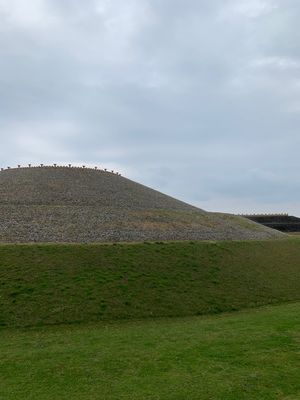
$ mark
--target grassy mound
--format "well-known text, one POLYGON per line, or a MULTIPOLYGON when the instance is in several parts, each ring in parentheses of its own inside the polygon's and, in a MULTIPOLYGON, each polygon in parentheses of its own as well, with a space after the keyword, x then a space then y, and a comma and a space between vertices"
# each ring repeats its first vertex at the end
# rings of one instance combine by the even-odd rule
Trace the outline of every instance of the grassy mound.
POLYGON ((209 213, 118 175, 104 171, 78 168, 56 167, 39 167, 35 168, 22 168, 0 171, 0 243, 25 243, 36 242, 67 243, 121 242, 181 240, 228 240, 232 239, 247 240, 257 240, 283 238, 284 234, 243 218, 230 215, 209 213))
POLYGON ((23 331, 17 330, 7 330, 0 332, 0 398, 7 400, 44 400, 61 399, 92 400, 96 399, 115 400, 177 400, 181 399, 198 400, 224 399, 229 400, 259 400, 300 399, 299 362, 299 324, 300 303, 275 306, 228 315, 167 320, 161 319, 136 322, 116 322, 112 324, 96 324, 34 328, 23 331))
POLYGON ((7 327, 82 322, 102 320, 171 316, 184 316, 223 312, 273 303, 300 300, 300 240, 296 238, 279 241, 217 242, 179 242, 103 245, 0 245, 0 324, 7 327))

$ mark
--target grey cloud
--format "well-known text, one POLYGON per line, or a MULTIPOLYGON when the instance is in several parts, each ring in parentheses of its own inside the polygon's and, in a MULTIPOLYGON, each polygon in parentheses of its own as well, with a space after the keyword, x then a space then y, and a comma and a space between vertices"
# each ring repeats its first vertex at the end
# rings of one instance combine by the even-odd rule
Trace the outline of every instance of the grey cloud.
POLYGON ((300 7, 296 0, 173 1, 119 0, 104 1, 32 0, 27 14, 15 13, 21 1, 0 0, 0 155, 3 165, 24 162, 87 162, 119 168, 132 178, 190 202, 223 211, 253 211, 274 211, 275 203, 278 210, 300 214, 298 168, 300 97, 300 65, 298 25, 300 7))

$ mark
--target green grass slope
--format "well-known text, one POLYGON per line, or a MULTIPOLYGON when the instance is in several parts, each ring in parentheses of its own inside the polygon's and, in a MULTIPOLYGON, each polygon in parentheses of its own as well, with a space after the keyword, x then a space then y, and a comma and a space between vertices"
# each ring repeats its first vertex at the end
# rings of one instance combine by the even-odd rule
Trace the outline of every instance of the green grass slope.
POLYGON ((7 400, 67 400, 71 399, 82 400, 212 400, 295 400, 300 398, 299 360, 300 340, 300 303, 275 306, 228 315, 208 317, 193 317, 181 319, 160 319, 135 322, 117 322, 110 324, 98 324, 46 327, 23 330, 7 330, 0 332, 0 398, 7 400))
POLYGON ((102 320, 129 319, 152 317, 197 315, 249 308, 266 304, 300 300, 300 239, 294 239, 254 242, 179 242, 105 245, 0 245, 0 324, 4 327, 20 327, 36 325, 82 322, 102 320))

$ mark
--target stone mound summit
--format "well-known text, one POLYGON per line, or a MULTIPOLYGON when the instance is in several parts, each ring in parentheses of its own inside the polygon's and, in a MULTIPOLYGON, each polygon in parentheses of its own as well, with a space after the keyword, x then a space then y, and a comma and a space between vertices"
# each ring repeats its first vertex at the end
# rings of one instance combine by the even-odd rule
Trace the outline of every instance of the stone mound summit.
POLYGON ((231 215, 209 213, 111 172, 86 168, 52 167, 43 166, 0 170, 0 242, 12 243, 19 242, 114 242, 180 240, 264 239, 280 237, 282 234, 244 218, 231 215))

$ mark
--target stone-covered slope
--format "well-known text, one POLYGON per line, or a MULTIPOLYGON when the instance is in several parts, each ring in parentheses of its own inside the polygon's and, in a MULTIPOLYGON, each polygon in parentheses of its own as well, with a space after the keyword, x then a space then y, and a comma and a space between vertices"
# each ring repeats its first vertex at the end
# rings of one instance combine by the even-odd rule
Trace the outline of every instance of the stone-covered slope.
POLYGON ((62 167, 36 167, 28 168, 9 169, 0 172, 0 242, 95 242, 165 240, 188 240, 251 239, 263 239, 280 237, 281 234, 243 218, 229 215, 208 213, 113 173, 98 170, 62 167))

